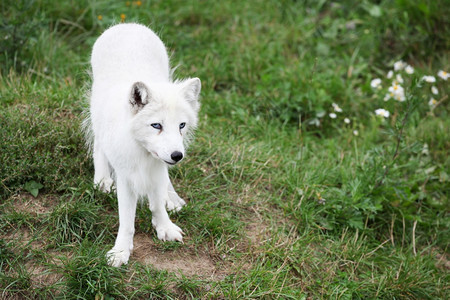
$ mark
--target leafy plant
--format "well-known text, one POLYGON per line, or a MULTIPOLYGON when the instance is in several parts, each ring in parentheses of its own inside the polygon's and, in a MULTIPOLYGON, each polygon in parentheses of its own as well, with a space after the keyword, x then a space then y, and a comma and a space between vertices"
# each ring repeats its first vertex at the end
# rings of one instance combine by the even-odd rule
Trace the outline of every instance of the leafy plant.
POLYGON ((30 181, 26 183, 25 182, 24 189, 27 191, 35 197, 37 197, 41 188, 43 188, 43 185, 34 181, 30 181))

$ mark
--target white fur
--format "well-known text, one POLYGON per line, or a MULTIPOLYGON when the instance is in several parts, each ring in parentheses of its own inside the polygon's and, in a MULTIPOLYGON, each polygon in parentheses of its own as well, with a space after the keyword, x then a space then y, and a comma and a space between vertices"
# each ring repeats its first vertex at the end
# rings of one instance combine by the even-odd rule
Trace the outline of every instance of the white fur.
POLYGON ((147 197, 152 214, 152 223, 159 239, 170 241, 182 241, 182 230, 169 219, 166 209, 179 210, 185 203, 174 190, 168 176, 168 166, 176 163, 184 155, 187 137, 196 126, 199 106, 198 99, 201 87, 200 79, 196 78, 173 82, 171 78, 168 56, 164 45, 155 33, 145 26, 134 24, 120 24, 110 28, 103 33, 94 44, 91 59, 93 81, 91 95, 89 120, 93 137, 93 154, 95 171, 94 183, 108 193, 115 181, 119 206, 119 229, 115 245, 108 253, 109 263, 115 267, 127 263, 133 247, 134 226, 136 206, 138 198, 147 197), (161 124, 162 130, 156 129, 151 124, 161 124), (179 128, 182 123, 186 124, 184 128, 179 128))

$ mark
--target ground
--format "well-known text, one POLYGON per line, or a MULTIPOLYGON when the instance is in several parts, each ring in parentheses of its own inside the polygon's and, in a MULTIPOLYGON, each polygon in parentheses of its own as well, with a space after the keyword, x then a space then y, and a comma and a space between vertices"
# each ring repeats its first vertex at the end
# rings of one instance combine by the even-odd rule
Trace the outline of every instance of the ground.
POLYGON ((0 294, 2 299, 147 299, 151 298, 202 299, 280 298, 295 299, 449 299, 449 153, 450 143, 448 93, 449 7, 445 1, 306 1, 114 1, 5 1, 0 4, 0 209, 0 294), (118 228, 116 193, 104 193, 93 186, 93 162, 81 130, 91 82, 89 74, 89 56, 94 41, 107 27, 119 22, 139 22, 149 26, 161 36, 169 51, 176 78, 199 77, 202 81, 200 120, 196 135, 182 163, 169 171, 175 188, 188 205, 169 217, 185 231, 184 243, 159 241, 152 227, 150 210, 143 205, 137 209, 135 248, 128 265, 116 269, 107 265, 106 252, 112 247, 118 228))

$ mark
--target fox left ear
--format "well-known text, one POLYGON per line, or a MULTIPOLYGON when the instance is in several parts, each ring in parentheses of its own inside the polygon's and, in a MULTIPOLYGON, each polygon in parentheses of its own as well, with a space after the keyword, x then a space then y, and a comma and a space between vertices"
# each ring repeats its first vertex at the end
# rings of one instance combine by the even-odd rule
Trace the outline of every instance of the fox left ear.
POLYGON ((130 99, 130 103, 134 112, 136 113, 142 108, 149 102, 150 94, 149 90, 145 84, 141 82, 135 82, 132 87, 131 92, 130 99))
POLYGON ((201 89, 201 82, 199 78, 190 78, 183 82, 182 93, 183 91, 184 96, 186 99, 192 106, 197 112, 200 106, 200 105, 198 100, 201 89))

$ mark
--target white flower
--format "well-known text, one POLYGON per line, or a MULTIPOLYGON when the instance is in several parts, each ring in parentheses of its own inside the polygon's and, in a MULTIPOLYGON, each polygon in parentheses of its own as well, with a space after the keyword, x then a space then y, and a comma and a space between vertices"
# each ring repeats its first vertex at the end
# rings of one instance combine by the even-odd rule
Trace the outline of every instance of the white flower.
POLYGON ((393 77, 394 73, 391 69, 387 74, 387 78, 390 79, 393 77))
POLYGON ((380 109, 375 110, 376 115, 381 116, 385 118, 388 118, 390 114, 389 111, 380 108, 380 109))
POLYGON ((404 83, 404 81, 401 75, 399 73, 398 75, 397 73, 396 78, 397 83, 402 83, 400 84, 404 83))
POLYGON ((397 71, 402 70, 406 67, 406 63, 405 63, 401 60, 394 63, 394 70, 397 71))
POLYGON ((359 134, 358 130, 354 130, 353 133, 355 136, 358 136, 359 134))
POLYGON ((390 98, 394 96, 394 94, 392 93, 387 93, 384 98, 384 101, 388 101, 390 98))
POLYGON ((447 71, 440 70, 437 75, 444 80, 448 80, 446 79, 450 78, 450 73, 446 72, 447 71))
POLYGON ((400 94, 395 94, 394 97, 394 99, 400 102, 404 102, 406 99, 405 95, 403 94, 402 94, 398 93, 400 94))
POLYGON ((372 88, 376 89, 377 88, 381 88, 381 82, 382 82, 380 78, 376 78, 372 80, 370 84, 372 88))
POLYGON ((332 105, 333 107, 336 112, 342 112, 342 110, 336 103, 332 103, 332 105))
POLYGON ((428 103, 428 105, 433 107, 437 104, 437 100, 436 100, 433 98, 432 97, 428 103))
POLYGON ((330 113, 329 116, 330 118, 334 119, 338 116, 334 113, 330 113))
POLYGON ((346 124, 350 124, 350 119, 349 118, 345 118, 344 121, 346 124))
POLYGON ((405 72, 408 74, 413 74, 414 72, 414 68, 412 66, 408 65, 405 67, 405 72))
MULTIPOLYGON (((394 83, 388 90, 389 92, 389 96, 401 102, 405 101, 406 99, 403 87, 399 85, 394 83)), ((385 98, 385 101, 389 100, 390 98, 386 100, 386 96, 385 98)))
POLYGON ((433 83, 437 81, 436 80, 434 76, 423 76, 422 79, 423 80, 429 83, 433 83))
POLYGON ((431 87, 431 92, 436 95, 439 93, 438 89, 434 86, 431 87))

